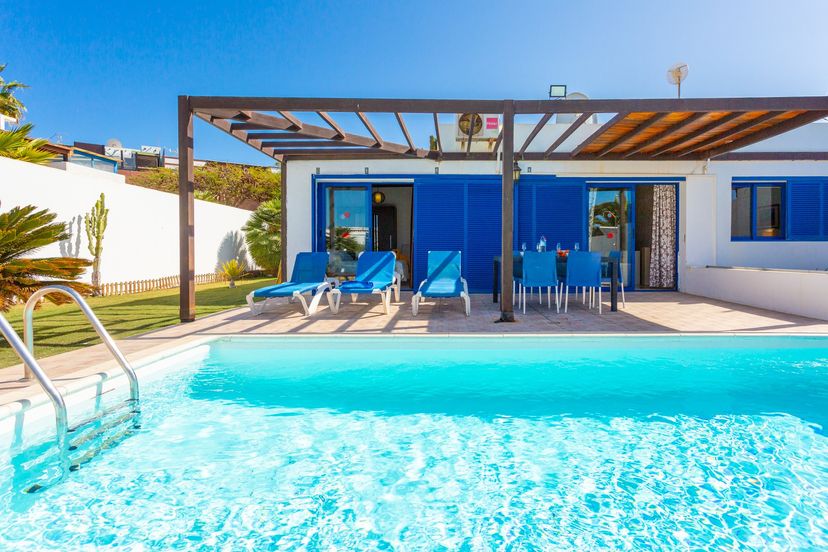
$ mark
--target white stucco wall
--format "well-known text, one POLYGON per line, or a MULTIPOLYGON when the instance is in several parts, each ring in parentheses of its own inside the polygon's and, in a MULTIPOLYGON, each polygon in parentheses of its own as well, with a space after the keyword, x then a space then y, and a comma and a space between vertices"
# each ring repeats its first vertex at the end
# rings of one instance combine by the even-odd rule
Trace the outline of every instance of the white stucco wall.
MULTIPOLYGON (((37 252, 37 256, 70 256, 90 258, 81 216, 90 211, 102 191, 109 211, 108 224, 104 237, 101 273, 103 283, 147 279, 179 274, 178 222, 178 195, 171 194, 125 184, 122 177, 70 164, 66 171, 0 157, 0 210, 5 211, 14 206, 31 204, 57 213, 59 221, 71 223, 72 238, 66 242, 43 248, 37 252)), ((195 253, 196 273, 210 273, 216 270, 217 264, 240 254, 244 249, 243 235, 239 230, 249 217, 249 211, 203 201, 195 200, 195 253)))

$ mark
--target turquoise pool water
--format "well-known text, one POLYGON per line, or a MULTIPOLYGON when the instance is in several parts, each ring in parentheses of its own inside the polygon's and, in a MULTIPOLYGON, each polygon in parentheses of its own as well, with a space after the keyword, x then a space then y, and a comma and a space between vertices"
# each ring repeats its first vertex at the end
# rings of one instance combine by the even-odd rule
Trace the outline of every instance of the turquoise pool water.
POLYGON ((141 426, 56 483, 48 445, 0 454, 0 550, 133 548, 138 549, 396 549, 401 550, 592 549, 826 549, 828 543, 828 339, 822 338, 491 338, 287 339, 222 340, 143 387, 141 426), (35 481, 44 487, 27 494, 35 481))

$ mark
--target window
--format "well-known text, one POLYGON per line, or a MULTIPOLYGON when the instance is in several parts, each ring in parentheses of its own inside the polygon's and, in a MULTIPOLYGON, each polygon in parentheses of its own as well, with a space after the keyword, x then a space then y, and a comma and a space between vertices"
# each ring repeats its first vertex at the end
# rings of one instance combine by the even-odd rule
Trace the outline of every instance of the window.
POLYGON ((751 186, 734 186, 732 191, 731 212, 731 234, 732 238, 738 238, 749 239, 751 236, 751 186))
POLYGON ((781 238, 783 234, 781 224, 782 190, 781 186, 776 185, 774 186, 757 186, 754 188, 756 196, 756 237, 767 238, 781 238))
POLYGON ((731 199, 731 239, 736 240, 784 239, 785 235, 783 223, 784 208, 783 203, 783 183, 752 183, 740 182, 733 184, 731 199))

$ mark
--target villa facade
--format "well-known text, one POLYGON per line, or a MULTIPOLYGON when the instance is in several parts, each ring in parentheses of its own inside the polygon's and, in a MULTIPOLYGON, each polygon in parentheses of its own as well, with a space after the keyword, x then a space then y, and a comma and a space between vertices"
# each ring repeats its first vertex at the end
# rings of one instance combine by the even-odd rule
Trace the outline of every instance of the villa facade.
MULTIPOLYGON (((812 316, 828 317, 828 305, 818 292, 828 281, 828 162, 802 152, 828 151, 828 124, 814 123, 745 149, 744 160, 596 161, 519 161, 520 175, 515 185, 513 249, 534 249, 543 237, 548 248, 622 251, 621 273, 628 290, 677 290, 812 316), (791 152, 790 159, 749 160, 750 152, 761 158, 764 151, 791 152)), ((438 161, 427 159, 397 159, 291 160, 286 182, 288 262, 300 251, 332 251, 345 273, 355 251, 394 249, 403 262, 408 287, 415 288, 424 277, 427 250, 455 249, 463 251, 464 271, 472 292, 490 292, 493 284, 493 258, 501 252, 501 178, 499 161, 438 161)), ((555 140, 569 125, 549 124, 538 137, 539 145, 555 140)), ((515 143, 522 143, 535 125, 515 124, 515 143)), ((585 123, 571 141, 575 143, 602 125, 585 123)), ((452 123, 441 123, 442 136, 456 136, 452 123)), ((443 141, 443 148, 461 150, 462 141, 443 141)))

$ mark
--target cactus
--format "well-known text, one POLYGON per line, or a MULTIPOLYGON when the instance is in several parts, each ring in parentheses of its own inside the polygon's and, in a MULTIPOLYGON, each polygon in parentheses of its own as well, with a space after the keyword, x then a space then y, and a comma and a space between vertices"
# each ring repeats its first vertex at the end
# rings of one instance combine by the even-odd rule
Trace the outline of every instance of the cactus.
POLYGON ((107 226, 108 210, 105 206, 105 197, 102 192, 100 197, 96 202, 91 211, 84 216, 84 221, 88 243, 88 249, 93 258, 92 285, 96 290, 100 290, 100 263, 103 246, 102 245, 105 230, 107 226))

